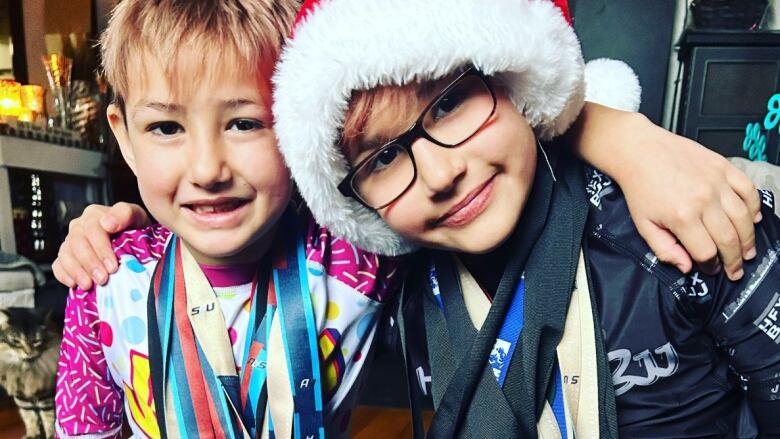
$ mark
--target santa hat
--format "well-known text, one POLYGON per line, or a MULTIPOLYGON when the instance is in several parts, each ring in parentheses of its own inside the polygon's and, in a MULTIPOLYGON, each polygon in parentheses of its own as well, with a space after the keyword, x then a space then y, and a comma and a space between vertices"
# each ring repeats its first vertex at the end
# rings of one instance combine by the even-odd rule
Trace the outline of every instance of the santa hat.
MULTIPOLYGON (((352 92, 384 85, 401 85, 416 80, 435 80, 471 64, 485 74, 499 77, 509 90, 510 99, 522 111, 540 139, 550 139, 565 132, 576 118, 586 97, 585 70, 579 42, 572 28, 566 0, 309 0, 304 3, 296 21, 293 35, 283 51, 275 76, 275 128, 282 152, 300 191, 317 221, 333 233, 369 251, 387 255, 399 255, 414 250, 413 246, 391 230, 376 212, 341 194, 337 187, 349 170, 349 165, 337 142, 352 92)), ((639 83, 630 68, 618 61, 602 60, 586 74, 602 81, 597 90, 588 90, 587 94, 600 97, 606 105, 623 103, 623 109, 636 110, 639 100, 639 83)))

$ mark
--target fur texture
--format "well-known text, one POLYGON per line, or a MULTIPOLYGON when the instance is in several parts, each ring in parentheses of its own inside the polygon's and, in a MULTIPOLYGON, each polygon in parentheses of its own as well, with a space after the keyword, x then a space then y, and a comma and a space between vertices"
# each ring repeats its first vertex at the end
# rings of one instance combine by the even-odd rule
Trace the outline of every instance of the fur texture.
POLYGON ((49 314, 26 308, 9 308, 0 311, 0 384, 14 399, 26 428, 26 438, 54 438, 54 401, 57 367, 61 337, 61 328, 54 324, 49 314))
POLYGON ((300 23, 282 55, 275 77, 275 127, 281 150, 303 197, 317 220, 335 234, 369 251, 387 255, 400 255, 414 250, 414 246, 394 233, 375 212, 340 194, 336 187, 348 171, 348 164, 336 143, 352 91, 382 85, 400 85, 416 80, 438 79, 460 67, 471 64, 486 74, 500 77, 510 90, 510 97, 541 139, 550 139, 564 132, 579 115, 585 95, 584 66, 578 39, 560 11, 550 0, 437 0, 415 1, 381 0, 322 0, 300 23))
POLYGON ((605 58, 589 61, 585 67, 586 93, 586 100, 610 107, 626 111, 634 112, 638 110, 641 103, 641 86, 638 78, 631 68, 621 61, 605 58))

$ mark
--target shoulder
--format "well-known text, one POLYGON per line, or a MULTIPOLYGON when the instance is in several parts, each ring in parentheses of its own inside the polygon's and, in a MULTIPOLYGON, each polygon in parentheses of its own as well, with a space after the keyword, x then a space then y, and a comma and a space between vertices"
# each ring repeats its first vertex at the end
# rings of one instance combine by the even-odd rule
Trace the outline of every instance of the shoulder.
MULTIPOLYGON (((645 250, 650 251, 648 246, 637 230, 632 218, 625 198, 619 186, 611 177, 597 169, 587 166, 585 170, 586 177, 585 190, 588 198, 589 212, 588 219, 589 229, 598 229, 610 235, 620 239, 623 244, 636 249, 641 249, 643 255, 645 250)), ((767 237, 778 234, 778 217, 773 213, 777 203, 775 196, 769 189, 757 189, 761 202, 762 214, 765 220, 756 225, 756 234, 767 237)))
POLYGON ((653 259, 655 256, 637 230, 629 211, 628 206, 621 189, 611 177, 597 169, 590 167, 585 167, 585 188, 589 208, 586 232, 598 239, 606 241, 622 250, 627 251, 643 259, 653 259))
POLYGON ((109 276, 109 280, 105 285, 96 287, 94 294, 98 303, 101 316, 106 317, 108 313, 115 313, 121 315, 138 307, 145 299, 155 268, 162 257, 169 239, 174 235, 168 229, 161 225, 154 225, 143 228, 125 231, 113 237, 112 242, 113 249, 118 261, 118 269, 109 276))
MULTIPOLYGON (((771 192, 764 190, 758 190, 762 201, 762 221, 755 226, 755 243, 757 256, 751 260, 743 261, 744 275, 739 281, 730 281, 722 270, 715 275, 709 275, 694 268, 690 274, 682 275, 670 288, 689 315, 693 315, 707 323, 712 330, 727 338, 727 332, 743 333, 745 324, 751 323, 755 326, 761 326, 767 315, 779 315, 774 309, 780 309, 780 295, 776 287, 780 284, 780 218, 774 214, 775 199, 771 192)), ((780 343, 780 321, 775 317, 770 326, 761 327, 762 330, 769 328, 767 335, 772 334, 777 343, 780 343)))
POLYGON ((589 250, 589 256, 603 258, 612 268, 624 270, 632 266, 654 277, 666 290, 673 291, 681 288, 680 284, 687 282, 686 276, 675 267, 664 263, 659 260, 649 245, 639 233, 629 211, 628 205, 620 187, 610 176, 594 168, 588 166, 585 171, 586 175, 586 191, 589 209, 585 233, 585 238, 591 249, 600 249, 599 251, 589 250), (614 266, 621 263, 620 267, 614 266))
POLYGON ((114 289, 126 281, 128 277, 136 277, 140 274, 147 272, 147 268, 156 264, 162 256, 168 241, 172 234, 168 229, 161 225, 157 224, 143 228, 127 230, 112 236, 111 241, 112 248, 119 264, 117 271, 110 275, 108 283, 104 286, 95 285, 86 291, 78 287, 70 290, 69 300, 76 304, 93 309, 101 296, 108 290, 114 289))
POLYGON ((318 224, 307 210, 302 210, 299 214, 306 230, 305 241, 307 262, 310 269, 321 270, 329 277, 335 279, 340 282, 373 300, 384 302, 396 291, 401 282, 403 265, 401 259, 381 256, 366 251, 342 239, 333 236, 329 229, 318 224))
POLYGON ((155 224, 144 228, 138 229, 127 230, 116 235, 112 239, 112 245, 115 254, 120 261, 125 257, 134 259, 141 263, 146 263, 151 261, 160 259, 169 239, 172 234, 167 228, 159 224, 155 224))
MULTIPOLYGON (((696 267, 689 273, 682 273, 673 266, 660 262, 636 229, 620 188, 606 175, 590 167, 587 171, 586 188, 589 199, 589 218, 586 232, 590 243, 613 255, 620 254, 623 267, 633 265, 658 279, 664 291, 669 292, 686 314, 711 324, 721 315, 725 320, 739 313, 751 314, 768 309, 779 302, 775 295, 776 285, 780 285, 780 217, 775 215, 776 197, 770 190, 759 189, 763 220, 755 226, 757 258, 743 263, 744 277, 735 283, 727 279, 723 270, 714 275, 708 275, 696 267)), ((592 257, 599 252, 590 252, 592 257)))
MULTIPOLYGON (((725 323, 741 313, 751 316, 750 319, 759 319, 756 314, 780 305, 777 287, 780 283, 780 217, 774 214, 775 198, 772 192, 763 189, 758 191, 761 199, 762 221, 755 225, 755 244, 757 256, 750 260, 743 261, 744 276, 738 281, 730 281, 722 270, 716 274, 711 275, 698 271, 695 266, 691 274, 682 277, 674 286, 675 291, 681 301, 699 315, 705 315, 709 322, 718 319, 725 323)), ((776 332, 780 335, 780 321, 776 332)))
POLYGON ((142 263, 160 259, 167 243, 171 235, 171 231, 159 224, 156 224, 140 229, 125 230, 112 238, 111 243, 114 249, 114 254, 120 259, 124 256, 132 257, 142 263))

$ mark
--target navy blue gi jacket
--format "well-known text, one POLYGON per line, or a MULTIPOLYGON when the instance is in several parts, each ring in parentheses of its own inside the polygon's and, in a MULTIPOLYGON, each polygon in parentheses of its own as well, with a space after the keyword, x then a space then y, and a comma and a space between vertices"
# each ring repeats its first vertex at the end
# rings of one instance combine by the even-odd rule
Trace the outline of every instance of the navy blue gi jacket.
POLYGON ((586 227, 585 252, 613 378, 621 437, 736 437, 737 425, 747 413, 739 408, 745 401, 751 408, 762 437, 780 437, 780 260, 780 219, 773 212, 775 200, 770 192, 760 191, 763 220, 756 228, 757 258, 744 263, 745 276, 738 282, 730 282, 723 272, 711 277, 696 269, 685 275, 669 265, 660 263, 635 228, 622 193, 609 177, 595 170, 589 170, 587 188, 591 209, 586 227))

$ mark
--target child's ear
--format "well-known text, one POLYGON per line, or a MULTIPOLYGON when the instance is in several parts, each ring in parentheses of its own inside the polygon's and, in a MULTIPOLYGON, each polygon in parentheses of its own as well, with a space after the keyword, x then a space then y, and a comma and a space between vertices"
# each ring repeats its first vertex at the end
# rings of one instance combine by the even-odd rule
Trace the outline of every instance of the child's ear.
POLYGON ((135 165, 135 159, 133 149, 129 139, 127 124, 125 116, 120 108, 117 104, 113 103, 107 107, 107 118, 111 129, 119 145, 121 153, 131 170, 136 174, 135 165))

